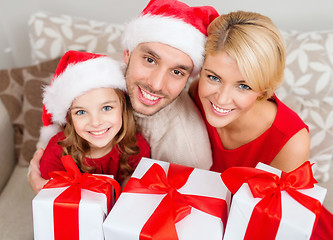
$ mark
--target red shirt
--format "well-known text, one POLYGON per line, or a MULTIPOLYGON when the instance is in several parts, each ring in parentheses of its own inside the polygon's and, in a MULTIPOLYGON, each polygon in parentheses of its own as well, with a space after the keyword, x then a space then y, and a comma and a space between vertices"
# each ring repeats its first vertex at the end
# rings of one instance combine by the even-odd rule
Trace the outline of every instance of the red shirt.
POLYGON ((272 126, 256 139, 238 148, 230 150, 225 149, 215 127, 210 125, 205 117, 205 114, 197 92, 196 90, 195 101, 201 112, 204 117, 211 144, 213 159, 213 164, 211 168, 212 171, 221 172, 231 167, 238 166, 255 167, 259 161, 269 165, 289 139, 302 129, 305 128, 308 130, 307 126, 294 111, 289 108, 284 104, 275 96, 271 101, 275 102, 278 108, 276 116, 272 126))
MULTIPOLYGON (((61 132, 52 137, 47 146, 41 160, 40 165, 41 174, 44 179, 49 179, 49 173, 53 171, 66 171, 61 161, 62 149, 57 143, 59 140, 63 140, 65 137, 63 132, 61 132)), ((121 182, 119 166, 119 162, 121 154, 117 145, 112 148, 112 149, 108 154, 100 158, 85 158, 89 165, 95 167, 95 169, 89 173, 104 174, 113 175, 115 179, 121 182)), ((144 138, 139 134, 137 134, 137 145, 140 149, 139 155, 134 155, 129 157, 129 164, 134 170, 142 157, 150 157, 150 148, 148 144, 144 138)))

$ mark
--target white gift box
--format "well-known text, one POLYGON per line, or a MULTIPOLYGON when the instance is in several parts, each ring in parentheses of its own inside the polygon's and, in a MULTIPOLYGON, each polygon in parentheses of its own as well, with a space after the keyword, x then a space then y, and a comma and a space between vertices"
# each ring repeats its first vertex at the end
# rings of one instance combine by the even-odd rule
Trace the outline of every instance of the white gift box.
MULTIPOLYGON (((279 239, 283 240, 287 239, 291 239, 295 240, 300 239, 309 239, 312 233, 314 223, 316 218, 315 214, 306 208, 289 195, 286 191, 281 191, 282 216, 275 240, 279 239)), ((261 198, 254 198, 247 183, 244 183, 239 189, 233 197, 226 227, 224 238, 224 240, 233 240, 244 239, 248 224, 254 208, 261 198)), ((298 191, 315 199, 319 200, 321 204, 323 203, 327 190, 315 184, 313 188, 309 189, 298 190, 298 191)), ((256 168, 281 176, 281 171, 268 165, 261 163, 259 163, 256 168)))
MULTIPOLYGON (((139 239, 141 230, 149 218, 154 212, 166 194, 155 194, 137 193, 123 192, 103 224, 105 239, 115 239, 130 240, 139 239)), ((215 216, 210 215, 192 207, 190 214, 175 224, 176 229, 179 239, 208 239, 212 240, 217 239, 221 240, 223 236, 224 227, 221 219, 215 216)), ((219 173, 198 169, 194 169, 184 186, 177 191, 182 194, 190 194, 215 198, 226 200, 226 207, 229 208, 231 194, 222 181, 219 173)), ((144 158, 140 162, 133 174, 131 178, 136 178, 141 179, 150 167, 155 163, 161 166, 167 174, 170 163, 144 158)))
MULTIPOLYGON (((78 206, 79 226, 79 239, 84 240, 99 239, 104 240, 104 235, 102 225, 108 213, 107 202, 107 198, 105 194, 99 193, 84 189, 81 189, 81 199, 78 206)), ((59 188, 44 188, 36 195, 32 202, 33 208, 34 239, 39 240, 50 240, 55 239, 54 234, 53 204, 55 199, 69 187, 61 187, 59 188)), ((113 178, 113 176, 107 175, 102 175, 109 177, 113 178)), ((114 197, 110 196, 112 204, 113 198, 114 197)))

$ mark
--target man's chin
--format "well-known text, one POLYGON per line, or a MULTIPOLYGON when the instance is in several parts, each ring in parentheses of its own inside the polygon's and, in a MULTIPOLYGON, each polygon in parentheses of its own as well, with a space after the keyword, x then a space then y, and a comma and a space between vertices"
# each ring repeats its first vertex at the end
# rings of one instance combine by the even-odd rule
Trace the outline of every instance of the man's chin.
POLYGON ((152 109, 150 107, 146 107, 144 108, 134 108, 134 111, 139 114, 146 116, 151 116, 155 114, 159 111, 161 110, 161 108, 155 109, 156 108, 152 109))
POLYGON ((134 111, 139 114, 146 116, 151 116, 157 113, 165 107, 164 105, 160 104, 159 104, 152 106, 148 106, 141 103, 137 104, 134 104, 133 107, 134 111))

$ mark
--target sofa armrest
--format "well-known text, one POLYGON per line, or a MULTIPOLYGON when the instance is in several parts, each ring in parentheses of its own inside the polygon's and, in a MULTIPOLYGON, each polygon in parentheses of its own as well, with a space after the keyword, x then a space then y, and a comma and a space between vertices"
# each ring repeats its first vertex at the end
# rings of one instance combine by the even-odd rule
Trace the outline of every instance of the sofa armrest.
POLYGON ((0 101, 0 156, 0 193, 6 184, 13 170, 16 163, 16 161, 14 151, 14 132, 13 127, 11 123, 9 115, 1 100, 0 101))

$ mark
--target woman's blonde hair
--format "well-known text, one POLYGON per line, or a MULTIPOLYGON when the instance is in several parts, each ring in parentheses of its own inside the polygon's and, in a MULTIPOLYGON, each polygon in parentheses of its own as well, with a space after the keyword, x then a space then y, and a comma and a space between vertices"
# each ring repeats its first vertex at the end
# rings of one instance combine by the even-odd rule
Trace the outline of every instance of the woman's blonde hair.
POLYGON ((283 81, 284 77, 285 59, 285 46, 284 41, 279 30, 269 18, 260 14, 250 12, 238 11, 223 15, 215 19, 208 27, 208 36, 205 51, 206 55, 213 55, 219 52, 224 51, 231 57, 236 60, 241 73, 252 89, 263 94, 259 99, 266 99, 271 97, 283 81))
MULTIPOLYGON (((119 163, 120 171, 118 172, 122 173, 122 177, 130 175, 133 171, 132 167, 129 165, 128 160, 131 155, 136 155, 139 153, 139 149, 136 144, 137 142, 136 134, 137 132, 137 127, 135 121, 131 104, 128 95, 123 92, 124 91, 118 89, 114 89, 114 90, 119 98, 122 109, 122 126, 120 130, 116 135, 113 140, 113 147, 116 147, 120 152, 121 157, 119 163)), ((79 136, 75 131, 71 116, 70 111, 68 111, 67 116, 67 122, 64 129, 65 139, 57 143, 62 147, 63 151, 62 155, 71 155, 78 166, 82 172, 87 172, 95 168, 91 166, 88 166, 85 162, 84 157, 89 153, 90 149, 88 142, 79 136)))

